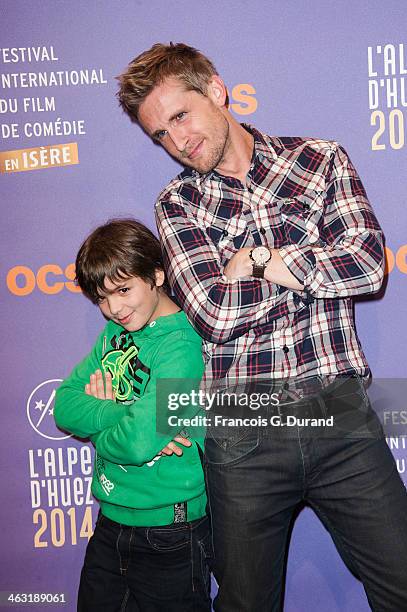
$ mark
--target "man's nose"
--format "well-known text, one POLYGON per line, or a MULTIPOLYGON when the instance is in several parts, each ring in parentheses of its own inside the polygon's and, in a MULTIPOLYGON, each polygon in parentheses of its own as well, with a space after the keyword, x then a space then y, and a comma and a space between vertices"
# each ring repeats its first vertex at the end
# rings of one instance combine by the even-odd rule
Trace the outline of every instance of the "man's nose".
POLYGON ((174 126, 169 132, 170 137, 174 145, 179 152, 183 152, 186 148, 188 141, 188 137, 184 129, 179 126, 174 126))

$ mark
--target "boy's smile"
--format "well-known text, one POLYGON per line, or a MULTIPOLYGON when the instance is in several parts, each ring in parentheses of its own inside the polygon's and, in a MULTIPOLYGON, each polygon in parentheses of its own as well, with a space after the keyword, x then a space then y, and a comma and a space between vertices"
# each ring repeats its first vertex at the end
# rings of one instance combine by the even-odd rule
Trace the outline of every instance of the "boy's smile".
POLYGON ((126 330, 131 332, 139 330, 160 316, 167 314, 166 309, 164 295, 159 288, 162 284, 161 275, 159 271, 156 272, 156 285, 152 287, 149 283, 138 277, 132 277, 114 282, 106 278, 104 282, 105 290, 100 297, 99 306, 104 316, 123 326, 126 330))

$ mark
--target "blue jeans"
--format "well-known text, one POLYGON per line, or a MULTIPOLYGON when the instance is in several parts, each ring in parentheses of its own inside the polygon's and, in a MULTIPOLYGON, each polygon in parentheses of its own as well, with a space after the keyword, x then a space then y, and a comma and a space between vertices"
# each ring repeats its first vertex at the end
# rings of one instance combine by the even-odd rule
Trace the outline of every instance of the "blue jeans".
MULTIPOLYGON (((316 398, 277 409, 283 413, 313 418, 335 416, 333 428, 299 426, 267 428, 235 428, 227 436, 219 437, 215 427, 207 431, 205 465, 213 532, 214 552, 214 573, 220 588, 214 603, 215 612, 275 612, 282 609, 287 540, 294 515, 303 503, 311 506, 330 533, 342 557, 363 583, 371 608, 377 611, 401 612, 407 609, 407 496, 392 455, 385 441, 380 423, 371 409, 365 391, 357 380, 358 388, 350 392, 323 393, 316 398)), ((276 409, 268 409, 268 416, 278 414, 276 409)))
POLYGON ((211 612, 210 589, 210 572, 207 562, 211 556, 211 541, 208 517, 187 523, 178 523, 161 527, 130 527, 116 523, 100 514, 93 535, 88 544, 81 576, 78 598, 78 612, 211 612))

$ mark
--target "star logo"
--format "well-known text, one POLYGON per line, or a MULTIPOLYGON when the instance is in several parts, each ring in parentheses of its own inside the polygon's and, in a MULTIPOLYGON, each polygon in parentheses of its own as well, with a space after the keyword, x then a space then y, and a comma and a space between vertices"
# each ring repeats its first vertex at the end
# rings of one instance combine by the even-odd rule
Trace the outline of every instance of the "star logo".
POLYGON ((60 440, 72 437, 63 432, 59 431, 56 425, 53 417, 55 396, 57 388, 62 379, 50 379, 39 384, 31 393, 28 399, 26 408, 28 421, 33 429, 41 436, 51 440, 60 440))

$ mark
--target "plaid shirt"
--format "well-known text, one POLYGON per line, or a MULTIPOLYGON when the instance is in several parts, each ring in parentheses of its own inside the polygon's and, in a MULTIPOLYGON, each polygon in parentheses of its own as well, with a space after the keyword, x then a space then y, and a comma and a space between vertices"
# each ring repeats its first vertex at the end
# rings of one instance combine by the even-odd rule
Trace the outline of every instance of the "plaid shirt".
POLYGON ((314 139, 269 137, 248 126, 243 126, 254 135, 254 149, 246 186, 235 178, 220 175, 215 170, 203 175, 187 168, 162 191, 156 204, 156 218, 169 280, 175 295, 195 328, 204 340, 205 378, 243 382, 253 378, 281 378, 350 374, 369 375, 369 369, 356 334, 351 297, 377 291, 382 284, 384 263, 382 233, 357 173, 343 148, 338 143, 314 139), (231 282, 223 275, 223 268, 238 249, 264 245, 278 250, 290 271, 304 287, 304 292, 296 292, 262 279, 244 278, 231 282))

